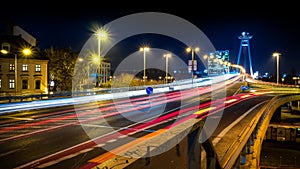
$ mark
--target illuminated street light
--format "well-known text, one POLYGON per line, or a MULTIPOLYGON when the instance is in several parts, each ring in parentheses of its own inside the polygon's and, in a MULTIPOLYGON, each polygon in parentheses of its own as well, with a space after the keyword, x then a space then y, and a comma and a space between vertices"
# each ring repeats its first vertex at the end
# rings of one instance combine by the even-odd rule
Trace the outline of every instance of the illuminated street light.
POLYGON ((102 29, 98 29, 95 33, 96 36, 98 40, 98 54, 100 58, 101 56, 101 40, 106 40, 108 36, 107 32, 102 29))
POLYGON ((273 57, 277 57, 277 84, 279 84, 279 57, 281 54, 277 52, 275 52, 274 54, 273 52, 273 57))
POLYGON ((141 46, 140 51, 143 51, 144 63, 144 69, 143 78, 144 84, 145 86, 145 81, 147 77, 146 76, 146 52, 150 50, 150 48, 148 47, 142 47, 141 46))
MULTIPOLYGON (((98 70, 100 75, 101 72, 100 71, 100 64, 99 64, 101 61, 100 55, 93 54, 90 59, 90 63, 91 63, 97 66, 96 69, 96 73, 98 76, 98 70)), ((96 75, 95 80, 95 87, 98 87, 99 83, 99 81, 96 75)), ((89 70, 89 63, 88 65, 88 72, 89 70)))
MULTIPOLYGON (((15 95, 17 95, 17 53, 12 52, 5 50, 1 50, 1 53, 6 54, 10 54, 8 53, 14 54, 14 58, 15 64, 14 63, 15 67, 14 69, 15 73, 15 84, 14 82, 15 86, 14 85, 15 89, 15 95)), ((27 56, 31 54, 32 52, 30 48, 26 48, 22 49, 22 51, 23 55, 27 56)))
MULTIPOLYGON (((107 31, 103 30, 105 29, 99 28, 101 29, 96 30, 95 35, 97 37, 98 43, 98 55, 100 59, 101 57, 101 42, 102 40, 106 40, 108 38, 108 34, 107 31)), ((100 77, 100 83, 102 83, 101 74, 101 62, 100 62, 101 60, 99 59, 99 64, 98 62, 99 66, 99 72, 98 70, 100 77)))
POLYGON ((172 56, 171 55, 170 53, 166 54, 165 54, 162 56, 166 58, 166 74, 165 79, 166 81, 165 82, 167 85, 168 81, 168 58, 172 56))
POLYGON ((199 52, 200 50, 200 48, 198 47, 195 48, 189 47, 187 49, 186 47, 186 52, 189 52, 187 53, 191 52, 192 54, 192 61, 191 66, 192 80, 192 86, 193 84, 194 74, 194 70, 195 70, 197 69, 193 67, 195 66, 194 63, 194 52, 199 52))

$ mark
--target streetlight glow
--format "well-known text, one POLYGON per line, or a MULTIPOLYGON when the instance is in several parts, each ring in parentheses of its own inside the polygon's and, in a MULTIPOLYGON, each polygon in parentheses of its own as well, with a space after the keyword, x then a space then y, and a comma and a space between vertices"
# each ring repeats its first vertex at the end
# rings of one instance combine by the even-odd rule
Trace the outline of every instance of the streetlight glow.
POLYGON ((189 52, 187 53, 191 52, 192 49, 189 47, 187 49, 186 47, 186 52, 189 52))
MULTIPOLYGON (((96 70, 100 73, 98 74, 101 74, 102 68, 101 63, 101 59, 99 58, 103 57, 101 55, 101 41, 103 40, 107 40, 109 37, 108 31, 103 28, 99 28, 99 26, 95 32, 94 30, 94 33, 97 39, 98 43, 98 58, 99 56, 98 63, 99 61, 98 65, 99 63, 98 69, 100 70, 96 70)), ((102 82, 102 78, 100 75, 100 81, 98 78, 97 81, 98 83, 98 79, 99 80, 101 84, 102 82)), ((96 62, 94 59, 93 62, 96 62)))
POLYGON ((273 57, 277 57, 277 84, 279 84, 279 57, 281 54, 277 52, 275 52, 274 54, 273 52, 273 57))
POLYGON ((144 70, 143 77, 144 84, 145 86, 146 76, 146 52, 150 50, 150 48, 148 47, 141 47, 140 50, 141 51, 143 52, 144 62, 144 68, 143 72, 144 70))
POLYGON ((166 58, 166 72, 165 81, 166 79, 165 83, 167 84, 168 80, 168 58, 172 56, 170 53, 166 54, 165 54, 162 56, 166 58))
POLYGON ((100 29, 96 31, 96 35, 98 39, 102 40, 106 40, 108 36, 107 32, 102 29, 100 29))
POLYGON ((27 56, 28 55, 32 54, 32 50, 28 48, 26 48, 22 50, 22 53, 27 56))
POLYGON ((8 54, 8 51, 7 50, 3 50, 2 48, 1 53, 4 54, 8 54))

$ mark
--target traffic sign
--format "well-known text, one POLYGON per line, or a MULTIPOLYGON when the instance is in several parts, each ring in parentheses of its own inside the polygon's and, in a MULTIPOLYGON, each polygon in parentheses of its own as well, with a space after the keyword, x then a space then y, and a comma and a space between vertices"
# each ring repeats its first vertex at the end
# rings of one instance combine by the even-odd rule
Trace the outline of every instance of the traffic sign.
POLYGON ((242 91, 247 90, 248 90, 248 86, 241 86, 241 90, 244 90, 242 91))
POLYGON ((146 93, 149 95, 153 93, 153 88, 151 87, 147 87, 146 89, 146 93))

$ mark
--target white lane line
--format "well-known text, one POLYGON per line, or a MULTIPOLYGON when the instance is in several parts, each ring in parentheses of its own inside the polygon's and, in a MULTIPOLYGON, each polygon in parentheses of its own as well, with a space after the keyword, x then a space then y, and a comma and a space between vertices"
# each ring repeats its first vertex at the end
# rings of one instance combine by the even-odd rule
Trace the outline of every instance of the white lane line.
POLYGON ((117 141, 117 139, 113 139, 106 141, 109 142, 109 143, 117 141))
POLYGON ((121 128, 119 127, 115 127, 102 125, 88 124, 82 124, 82 123, 79 125, 84 126, 91 127, 104 128, 117 129, 121 128))
POLYGON ((126 135, 122 135, 117 138, 124 138, 129 136, 126 135))
POLYGON ((107 144, 104 143, 102 144, 98 144, 93 147, 100 147, 101 148, 107 144))
POLYGON ((0 157, 8 155, 20 150, 21 149, 16 149, 14 150, 13 150, 0 154, 0 157))
POLYGON ((260 103, 256 105, 250 109, 245 113, 237 119, 223 130, 220 132, 216 138, 214 138, 212 142, 214 146, 216 145, 225 134, 227 134, 228 131, 234 126, 238 123, 246 116, 257 107, 264 103, 268 101, 268 100, 265 101, 260 103))

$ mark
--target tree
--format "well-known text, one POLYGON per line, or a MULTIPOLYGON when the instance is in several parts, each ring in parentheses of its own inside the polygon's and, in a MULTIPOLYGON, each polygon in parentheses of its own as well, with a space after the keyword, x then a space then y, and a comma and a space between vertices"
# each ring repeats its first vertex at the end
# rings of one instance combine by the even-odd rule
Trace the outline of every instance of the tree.
POLYGON ((128 87, 132 86, 131 84, 134 80, 135 79, 134 75, 127 73, 121 73, 112 83, 112 87, 128 87))
POLYGON ((45 52, 46 57, 49 59, 49 72, 51 77, 53 77, 54 78, 50 80, 53 80, 55 85, 54 87, 54 91, 56 91, 58 87, 61 91, 71 91, 72 89, 72 80, 74 72, 74 68, 78 54, 74 52, 71 51, 71 49, 57 48, 51 47, 50 49, 46 49, 45 52))

